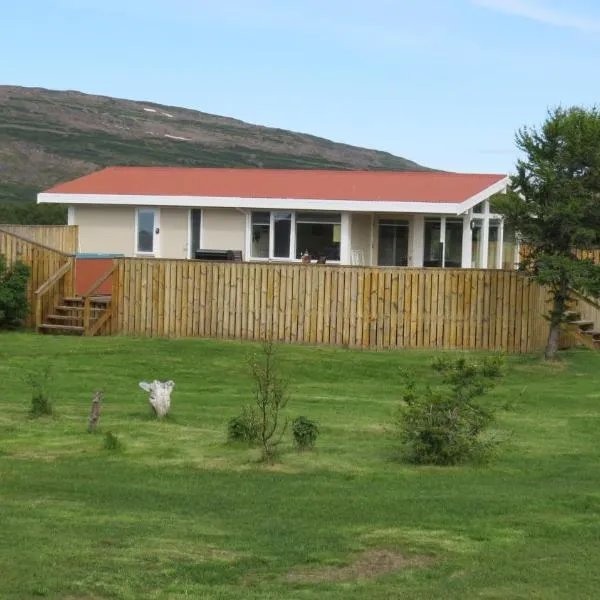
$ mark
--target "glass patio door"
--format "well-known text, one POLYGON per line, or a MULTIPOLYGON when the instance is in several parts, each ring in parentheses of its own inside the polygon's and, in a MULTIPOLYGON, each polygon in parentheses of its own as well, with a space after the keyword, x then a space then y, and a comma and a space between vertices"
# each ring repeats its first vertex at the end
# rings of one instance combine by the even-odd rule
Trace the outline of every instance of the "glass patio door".
POLYGON ((409 225, 407 221, 389 220, 380 220, 379 225, 378 266, 407 266, 408 262, 409 230, 409 225))

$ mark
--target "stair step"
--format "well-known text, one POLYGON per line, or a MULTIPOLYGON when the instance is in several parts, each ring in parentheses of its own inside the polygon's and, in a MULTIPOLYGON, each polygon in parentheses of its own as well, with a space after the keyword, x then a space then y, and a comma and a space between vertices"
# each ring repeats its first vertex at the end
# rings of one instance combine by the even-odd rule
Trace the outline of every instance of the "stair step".
POLYGON ((595 340, 600 341, 600 331, 596 330, 586 330, 581 332, 583 335, 590 336, 595 340))
MULTIPOLYGON (((55 306, 55 310, 73 311, 80 312, 84 312, 84 306, 64 305, 55 306)), ((90 309, 91 312, 101 312, 106 309, 103 307, 99 307, 91 306, 90 309)))
POLYGON ((85 327, 79 326, 59 324, 44 323, 40 327, 40 329, 59 330, 83 332, 85 327))
POLYGON ((565 318, 570 322, 575 320, 579 320, 581 318, 581 314, 579 312, 573 311, 566 311, 564 314, 565 318))
POLYGON ((52 314, 47 317, 50 320, 57 320, 61 321, 76 320, 81 321, 82 319, 82 315, 64 315, 52 314))
POLYGON ((586 320, 577 320, 573 321, 569 321, 569 325, 577 326, 578 327, 583 330, 589 330, 589 328, 594 326, 595 325, 594 321, 586 320))

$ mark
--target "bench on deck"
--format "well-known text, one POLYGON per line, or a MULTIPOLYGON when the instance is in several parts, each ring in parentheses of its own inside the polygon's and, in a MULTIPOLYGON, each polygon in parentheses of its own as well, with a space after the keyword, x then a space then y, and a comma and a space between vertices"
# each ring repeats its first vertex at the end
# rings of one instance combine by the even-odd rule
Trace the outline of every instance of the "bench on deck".
POLYGON ((194 253, 195 260, 212 261, 242 262, 242 251, 230 250, 199 250, 194 253))

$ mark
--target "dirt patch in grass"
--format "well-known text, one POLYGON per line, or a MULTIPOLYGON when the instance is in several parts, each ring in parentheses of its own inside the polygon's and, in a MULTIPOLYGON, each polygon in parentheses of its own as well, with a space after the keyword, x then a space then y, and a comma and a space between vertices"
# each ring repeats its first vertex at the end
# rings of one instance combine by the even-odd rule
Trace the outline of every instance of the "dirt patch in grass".
POLYGON ((433 558, 425 555, 410 557, 406 557, 395 551, 384 549, 373 549, 360 554, 350 565, 335 567, 324 567, 295 570, 284 577, 284 581, 293 582, 318 583, 323 582, 337 582, 370 579, 390 572, 420 568, 425 568, 433 563, 433 558))

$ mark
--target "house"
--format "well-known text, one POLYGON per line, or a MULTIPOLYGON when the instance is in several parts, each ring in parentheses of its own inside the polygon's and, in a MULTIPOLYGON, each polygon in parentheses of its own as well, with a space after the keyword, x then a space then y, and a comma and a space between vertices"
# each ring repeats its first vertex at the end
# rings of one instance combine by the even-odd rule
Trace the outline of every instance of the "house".
POLYGON ((376 266, 512 268, 515 262, 515 242, 500 216, 490 212, 489 198, 507 188, 508 178, 501 174, 471 174, 436 172, 289 170, 237 168, 110 167, 52 188, 38 195, 39 203, 60 203, 68 205, 68 222, 79 227, 80 252, 168 258, 195 258, 198 250, 239 250, 246 261, 300 261, 304 254, 335 264, 376 266))

